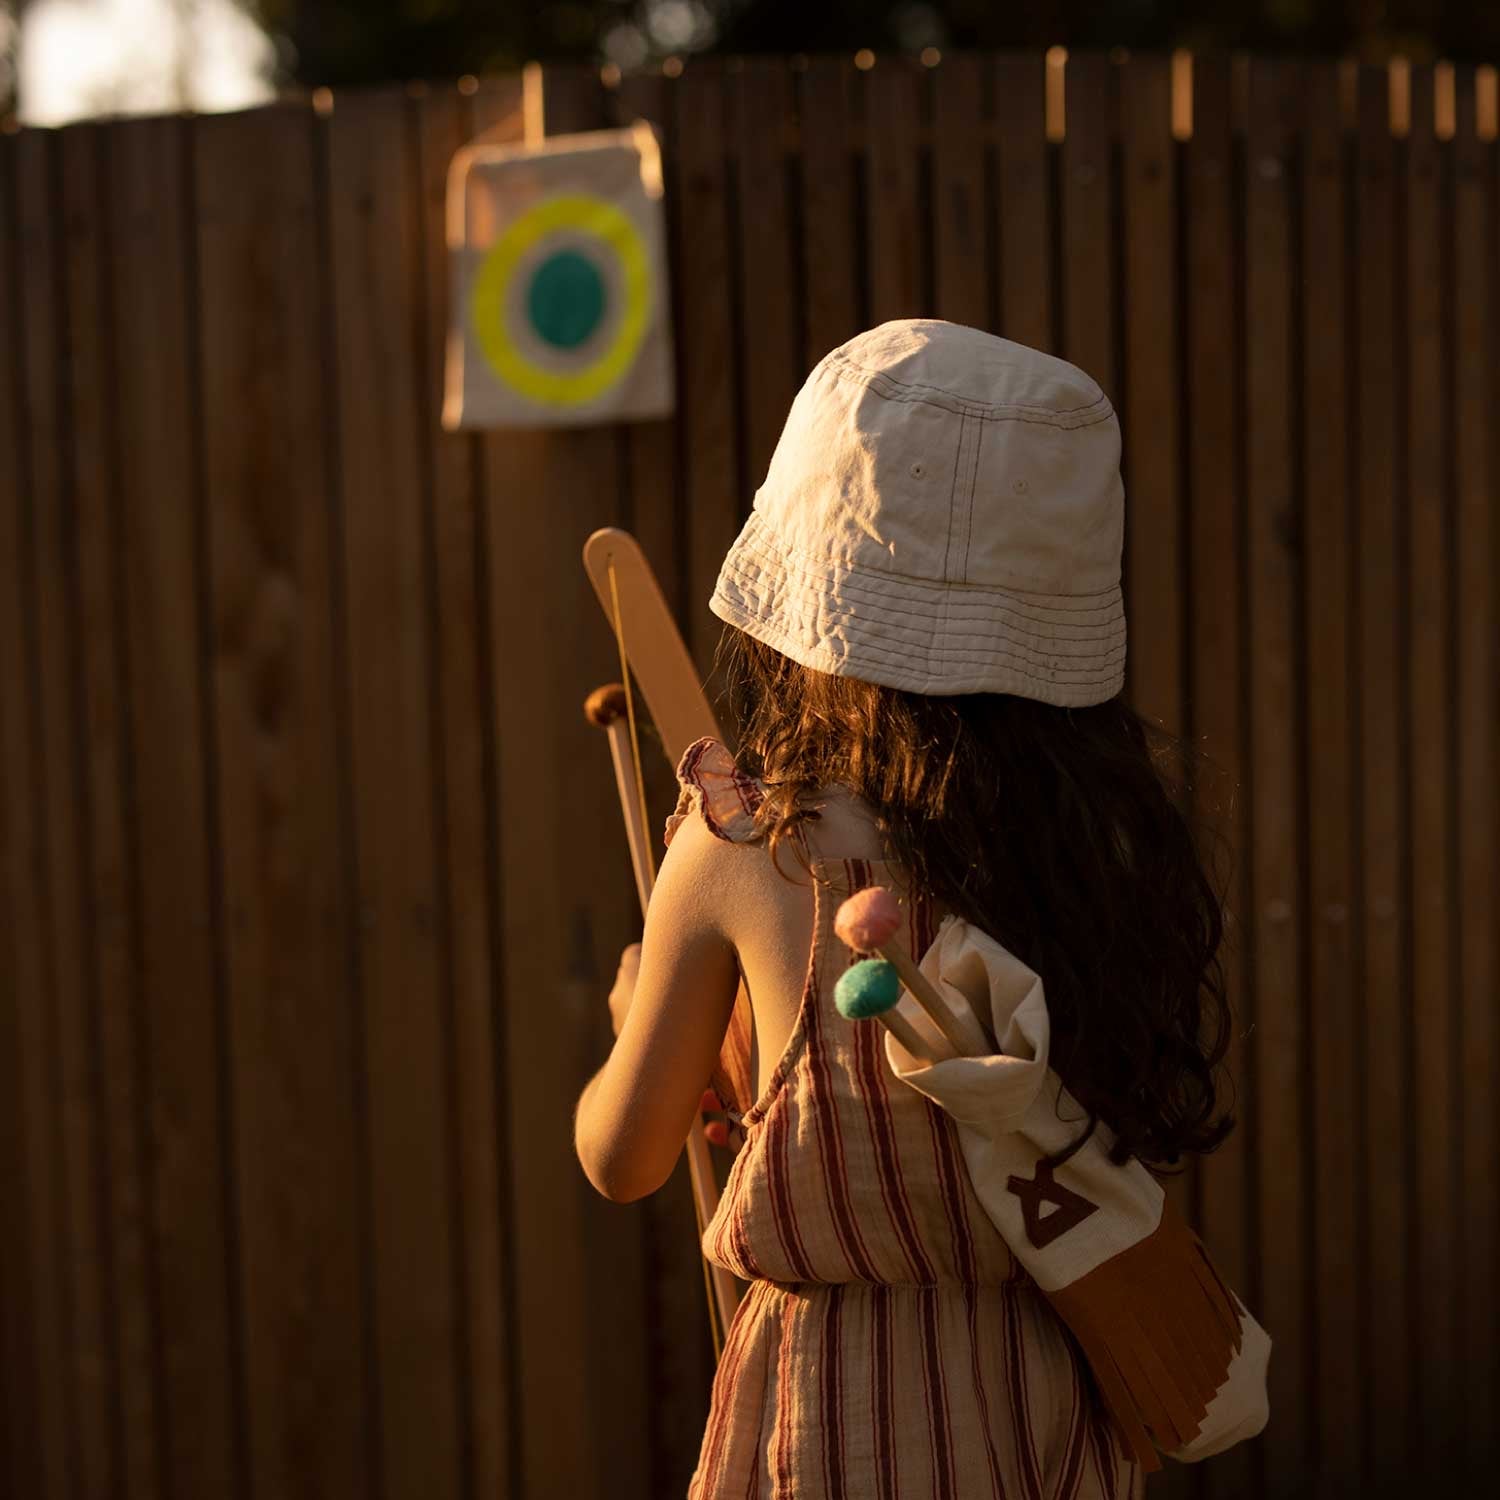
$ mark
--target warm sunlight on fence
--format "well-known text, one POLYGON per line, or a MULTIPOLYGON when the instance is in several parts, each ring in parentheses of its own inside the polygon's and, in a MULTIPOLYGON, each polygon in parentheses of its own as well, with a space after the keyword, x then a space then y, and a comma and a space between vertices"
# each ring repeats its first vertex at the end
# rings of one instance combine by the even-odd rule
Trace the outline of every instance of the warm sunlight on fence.
POLYGON ((1141 707, 1204 747, 1219 769, 1205 796, 1237 847, 1231 949, 1241 1130, 1174 1191, 1275 1340, 1271 1428, 1255 1447, 1161 1479, 1160 1495, 1264 1498, 1466 1492, 1497 1431, 1496 1006, 1497 165, 1494 69, 1052 52, 1042 55, 695 60, 647 77, 547 69, 539 102, 551 133, 647 116, 664 135, 681 405, 673 422, 562 433, 447 436, 437 426, 446 295, 442 194, 449 157, 481 127, 523 128, 519 79, 334 95, 242 115, 90 125, 0 138, 0 959, 0 1388, 11 1424, 2 1489, 33 1499, 440 1500, 682 1494, 708 1402, 707 1333, 683 1183, 642 1209, 595 1199, 571 1157, 572 1102, 609 1040, 604 991, 637 919, 610 771, 580 703, 619 670, 578 561, 584 536, 605 523, 636 530, 706 662, 717 629, 704 604, 805 370, 857 329, 896 315, 938 314, 1064 354, 1095 375, 1120 407, 1125 438, 1130 692, 1141 707))

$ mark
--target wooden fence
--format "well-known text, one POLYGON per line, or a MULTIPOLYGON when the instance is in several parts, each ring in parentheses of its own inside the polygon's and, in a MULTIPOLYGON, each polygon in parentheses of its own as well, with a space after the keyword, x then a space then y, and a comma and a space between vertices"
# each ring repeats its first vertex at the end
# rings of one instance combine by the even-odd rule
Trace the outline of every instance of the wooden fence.
POLYGON ((28 1500, 441 1500, 681 1493, 695 1456, 711 1372, 683 1182, 640 1208, 594 1198, 571 1157, 570 1108, 608 1044, 603 992, 636 919, 605 753, 579 706, 617 668, 577 561, 582 538, 606 522, 641 534, 704 660, 717 628, 703 605, 802 375, 821 353, 874 321, 922 312, 991 328, 1080 362, 1120 405, 1127 467, 1131 695, 1217 760, 1238 859, 1232 956, 1241 1129, 1176 1191, 1275 1340, 1272 1425, 1259 1443, 1153 1484, 1153 1493, 1218 1497, 1455 1494, 1487 1468, 1497 1408, 1497 658, 1497 175, 1493 73, 1196 57, 1190 99, 1171 58, 1025 55, 900 62, 753 59, 611 81, 549 71, 545 126, 555 132, 645 114, 665 133, 681 407, 674 422, 548 435, 444 436, 436 421, 446 289, 441 213, 447 160, 480 127, 519 121, 519 79, 351 95, 232 116, 90 125, 0 138, 0 1307, 1 1487, 28 1500))

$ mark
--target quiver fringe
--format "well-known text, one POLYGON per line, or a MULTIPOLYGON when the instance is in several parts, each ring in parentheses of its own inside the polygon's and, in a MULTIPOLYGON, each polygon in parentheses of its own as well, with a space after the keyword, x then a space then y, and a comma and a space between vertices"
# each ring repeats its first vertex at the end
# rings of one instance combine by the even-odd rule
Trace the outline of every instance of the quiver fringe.
POLYGON ((1229 1379, 1230 1369, 1243 1344, 1239 1305, 1209 1258, 1197 1235, 1164 1199, 1160 1224, 1144 1240, 1102 1262, 1095 1270, 1046 1295, 1082 1349, 1127 1451, 1149 1471, 1160 1467, 1156 1449, 1170 1453, 1187 1448, 1200 1436, 1212 1401, 1229 1379))

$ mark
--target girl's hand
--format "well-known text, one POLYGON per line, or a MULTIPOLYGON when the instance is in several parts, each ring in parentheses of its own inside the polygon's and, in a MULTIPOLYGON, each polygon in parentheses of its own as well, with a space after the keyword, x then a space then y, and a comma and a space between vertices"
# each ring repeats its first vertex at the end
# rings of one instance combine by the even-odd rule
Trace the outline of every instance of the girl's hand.
POLYGON ((618 1037, 633 998, 640 960, 641 944, 637 942, 627 946, 622 952, 615 980, 608 999, 614 1034, 618 1037))
POLYGON ((737 1154, 746 1139, 743 1127, 726 1113, 724 1103, 711 1088, 704 1092, 700 1104, 700 1111, 704 1120, 704 1135, 710 1145, 737 1154))

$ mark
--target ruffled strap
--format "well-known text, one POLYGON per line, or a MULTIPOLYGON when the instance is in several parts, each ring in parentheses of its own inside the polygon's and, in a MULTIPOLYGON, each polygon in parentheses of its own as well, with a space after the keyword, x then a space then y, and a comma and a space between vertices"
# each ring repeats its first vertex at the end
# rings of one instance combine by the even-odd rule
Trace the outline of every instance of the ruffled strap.
POLYGON ((714 836, 729 842, 752 842, 758 835, 754 817, 765 796, 760 783, 740 770, 727 746, 713 737, 703 737, 687 747, 675 771, 681 789, 675 810, 666 820, 664 842, 668 845, 681 825, 696 807, 714 836))

